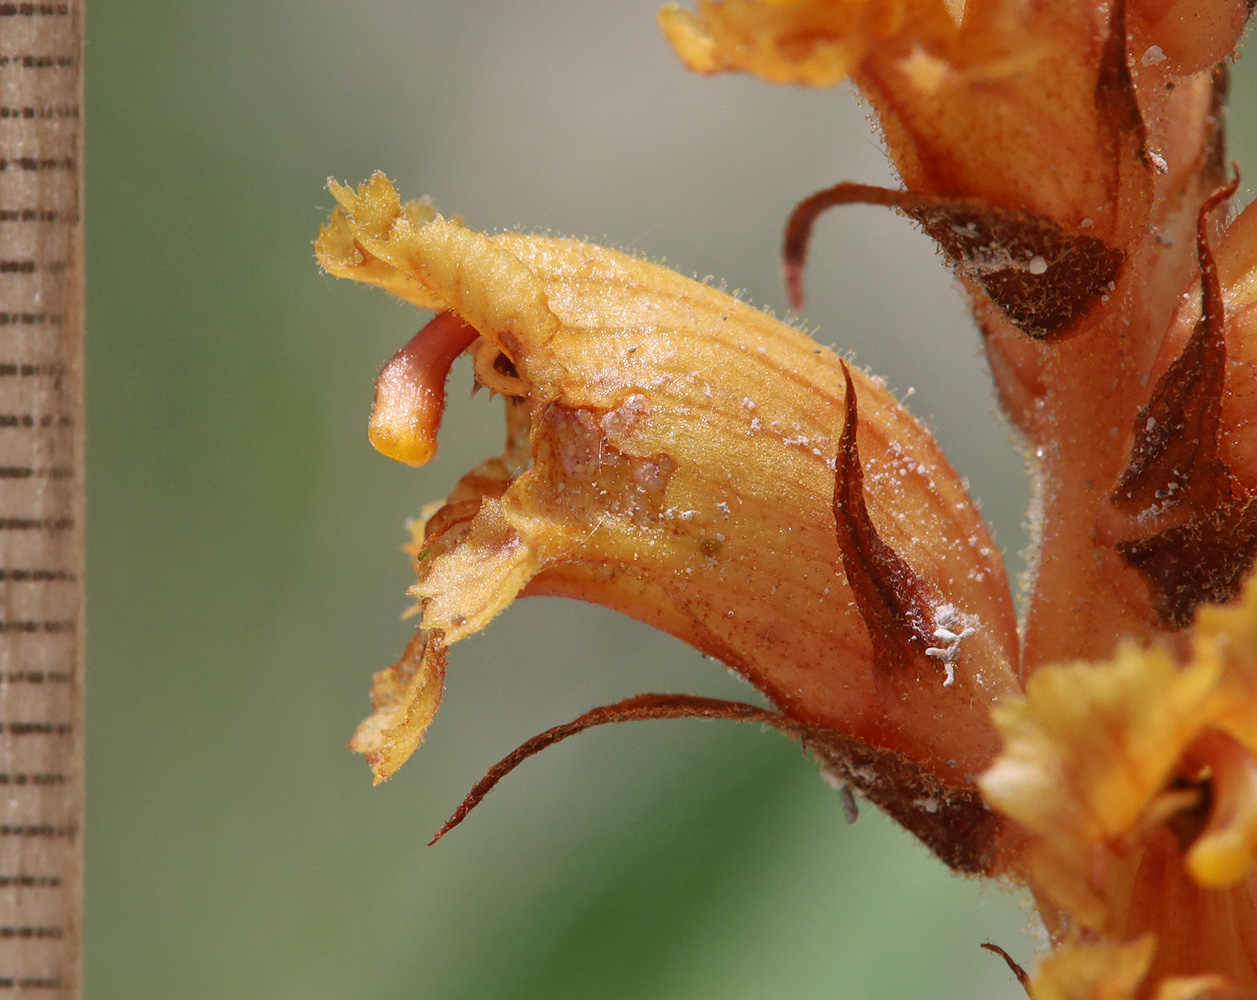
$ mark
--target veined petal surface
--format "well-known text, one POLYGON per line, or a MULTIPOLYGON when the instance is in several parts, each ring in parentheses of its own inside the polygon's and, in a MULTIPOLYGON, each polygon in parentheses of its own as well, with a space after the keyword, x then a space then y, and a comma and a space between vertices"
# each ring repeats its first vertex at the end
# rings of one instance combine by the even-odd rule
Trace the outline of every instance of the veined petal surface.
MULTIPOLYGON (((949 785, 970 787, 997 747, 986 708, 1017 688, 1015 620, 1001 558, 961 482, 929 435, 876 379, 850 369, 859 415, 857 442, 864 506, 877 535, 910 568, 915 598, 931 620, 904 621, 905 656, 896 670, 881 668, 849 576, 835 521, 839 444, 847 421, 846 371, 839 359, 800 332, 714 289, 625 254, 581 242, 509 233, 487 237, 441 217, 418 221, 379 174, 359 189, 333 188, 341 205, 316 245, 327 271, 377 284, 413 302, 452 312, 476 331, 477 372, 509 396, 507 453, 474 469, 428 517, 414 545, 423 629, 451 644, 476 631, 520 594, 562 594, 596 601, 669 631, 742 672, 788 716, 909 760, 949 785)), ((375 771, 384 778, 401 762, 390 759, 375 771)))

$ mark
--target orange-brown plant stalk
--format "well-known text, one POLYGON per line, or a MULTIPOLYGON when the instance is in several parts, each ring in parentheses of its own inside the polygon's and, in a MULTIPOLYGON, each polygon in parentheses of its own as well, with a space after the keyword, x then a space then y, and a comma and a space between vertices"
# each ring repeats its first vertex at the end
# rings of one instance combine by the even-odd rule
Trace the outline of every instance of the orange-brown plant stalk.
POLYGON ((772 709, 682 695, 640 695, 540 735, 494 768, 447 826, 455 824, 508 769, 546 745, 604 721, 693 716, 764 721, 803 743, 827 772, 885 810, 956 871, 1027 883, 1050 932, 1052 948, 1026 986, 1037 1000, 1257 994, 1257 584, 1249 584, 1257 549, 1257 209, 1231 216, 1238 180, 1225 155, 1223 111, 1228 65, 1252 10, 1252 0, 704 0, 693 13, 670 6, 659 15, 668 40, 695 72, 749 71, 771 82, 826 86, 850 77, 874 109, 902 188, 840 183, 801 202, 785 229, 787 288, 801 301, 808 234, 820 212, 857 201, 904 212, 937 242, 971 300, 1003 408, 1034 455, 1038 512, 1027 602, 1018 622, 1000 552, 934 438, 875 380, 789 327, 713 289, 631 256, 577 241, 513 234, 483 235, 400 197, 381 174, 355 189, 331 185, 339 205, 315 245, 321 265, 438 314, 379 374, 369 436, 382 453, 416 466, 433 458, 450 363, 470 352, 477 382, 505 399, 507 448, 463 477, 446 500, 428 508, 412 539, 420 629, 398 663, 376 675, 371 713, 352 739, 379 781, 391 776, 420 743, 441 699, 447 647, 478 630, 519 595, 560 594, 598 602, 662 628, 726 663, 765 693, 772 709))

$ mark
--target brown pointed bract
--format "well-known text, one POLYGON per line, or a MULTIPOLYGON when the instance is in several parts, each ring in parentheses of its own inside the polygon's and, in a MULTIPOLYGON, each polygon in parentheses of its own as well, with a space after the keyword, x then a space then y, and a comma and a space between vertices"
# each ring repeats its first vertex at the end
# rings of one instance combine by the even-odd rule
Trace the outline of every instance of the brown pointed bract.
POLYGON ((837 538, 844 567, 858 611, 872 639, 874 664, 892 678, 920 664, 932 639, 933 615, 925 584, 909 565, 884 542, 870 520, 864 498, 864 487, 857 440, 858 418, 857 395, 845 362, 845 420, 839 446, 833 505, 837 538))
POLYGON ((1178 630, 1190 624, 1199 605, 1226 602, 1237 595, 1257 556, 1257 498, 1240 488, 1220 454, 1220 431, 1227 355, 1225 306, 1208 234, 1213 209, 1233 196, 1238 187, 1238 178, 1207 199, 1199 213, 1197 247, 1201 268, 1201 316, 1186 347, 1157 382, 1150 401, 1137 414, 1131 460, 1112 493, 1112 504, 1157 529, 1139 538, 1119 542, 1116 547, 1123 558, 1149 581, 1155 592, 1154 606, 1165 624, 1178 630))

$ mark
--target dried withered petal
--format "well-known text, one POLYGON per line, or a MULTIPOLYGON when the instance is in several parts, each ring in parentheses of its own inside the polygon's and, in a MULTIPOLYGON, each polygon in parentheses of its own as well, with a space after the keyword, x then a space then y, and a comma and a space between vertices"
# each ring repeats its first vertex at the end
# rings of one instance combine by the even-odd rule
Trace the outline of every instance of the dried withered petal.
POLYGON ((372 769, 377 784, 411 755, 421 742, 441 702, 446 665, 446 653, 443 634, 438 630, 416 633, 397 663, 375 674, 371 694, 374 711, 360 724, 348 747, 365 756, 372 769))
POLYGON ((951 198, 845 182, 810 196, 795 207, 787 224, 783 245, 784 270, 792 305, 797 309, 802 303, 801 276, 812 228, 817 217, 832 206, 861 203, 897 208, 917 221, 935 239, 961 275, 975 284, 1019 330, 1040 341, 1066 336, 1112 287, 1126 258, 1123 251, 1087 234, 1069 232, 1051 219, 1024 211, 1001 208, 969 198, 951 198))

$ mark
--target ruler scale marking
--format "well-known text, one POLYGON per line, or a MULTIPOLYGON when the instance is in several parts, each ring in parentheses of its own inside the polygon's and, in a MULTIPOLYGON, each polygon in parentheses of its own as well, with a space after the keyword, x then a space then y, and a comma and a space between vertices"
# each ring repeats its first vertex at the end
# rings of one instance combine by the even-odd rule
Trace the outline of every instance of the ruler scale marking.
POLYGON ((0 991, 2 995, 81 998, 83 765, 83 414, 82 119, 82 0, 0 0, 0 991))

